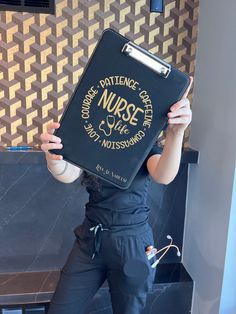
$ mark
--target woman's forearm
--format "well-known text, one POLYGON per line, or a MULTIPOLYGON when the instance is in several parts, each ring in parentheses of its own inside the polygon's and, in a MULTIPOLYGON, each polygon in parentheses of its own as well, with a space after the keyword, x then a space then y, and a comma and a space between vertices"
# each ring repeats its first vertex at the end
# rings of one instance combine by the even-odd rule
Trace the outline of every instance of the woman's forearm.
POLYGON ((49 158, 48 157, 47 152, 46 154, 47 166, 52 175, 58 180, 64 183, 70 183, 74 181, 82 174, 83 170, 80 168, 76 166, 75 166, 68 162, 64 160, 53 160, 49 158))
POLYGON ((190 76, 190 82, 182 98, 175 103, 170 107, 170 111, 167 113, 168 121, 168 125, 163 152, 154 167, 154 176, 156 181, 160 182, 164 184, 168 184, 173 181, 178 172, 180 164, 182 151, 182 147, 184 132, 187 127, 190 123, 192 118, 192 111, 190 107, 190 102, 187 97, 192 85, 194 77, 190 76))
POLYGON ((171 132, 173 131, 167 129, 167 131, 165 139, 165 144, 160 158, 155 170, 156 176, 157 177, 159 182, 161 182, 165 184, 169 184, 174 179, 178 172, 180 164, 181 158, 183 138, 184 136, 184 131, 181 131, 177 133, 171 132))

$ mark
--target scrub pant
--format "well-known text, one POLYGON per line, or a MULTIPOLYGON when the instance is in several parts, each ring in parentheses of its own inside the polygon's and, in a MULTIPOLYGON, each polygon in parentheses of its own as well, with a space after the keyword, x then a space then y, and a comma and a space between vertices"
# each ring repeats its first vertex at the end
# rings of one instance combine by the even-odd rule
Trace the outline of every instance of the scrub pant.
POLYGON ((47 314, 82 314, 93 297, 99 288, 107 278, 112 306, 113 314, 140 314, 146 303, 147 293, 151 291, 157 269, 150 266, 156 260, 156 256, 149 262, 145 250, 147 246, 154 245, 152 228, 147 221, 140 223, 129 225, 104 225, 100 223, 95 223, 85 216, 84 222, 73 230, 76 237, 71 251, 60 273, 60 277, 47 314))

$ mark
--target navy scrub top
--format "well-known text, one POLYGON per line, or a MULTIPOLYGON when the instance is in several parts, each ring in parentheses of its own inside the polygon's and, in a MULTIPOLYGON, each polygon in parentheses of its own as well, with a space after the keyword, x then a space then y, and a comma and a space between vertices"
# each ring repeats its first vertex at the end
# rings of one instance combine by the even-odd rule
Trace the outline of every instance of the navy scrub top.
POLYGON ((148 220, 148 216, 150 209, 146 203, 148 189, 151 179, 146 165, 148 158, 155 154, 161 154, 164 149, 155 142, 132 182, 128 189, 121 189, 97 177, 100 186, 96 188, 87 185, 86 189, 89 194, 89 200, 85 206, 85 215, 89 220, 107 225, 124 225, 137 224, 148 220))

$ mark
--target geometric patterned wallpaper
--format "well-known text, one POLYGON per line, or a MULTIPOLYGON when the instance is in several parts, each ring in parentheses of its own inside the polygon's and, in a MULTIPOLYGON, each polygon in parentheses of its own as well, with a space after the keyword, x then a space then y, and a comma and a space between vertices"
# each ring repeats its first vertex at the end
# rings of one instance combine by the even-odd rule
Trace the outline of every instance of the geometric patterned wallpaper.
MULTIPOLYGON (((0 11, 0 146, 22 145, 39 146, 41 142, 39 137, 42 132, 46 131, 46 125, 50 122, 59 120, 102 31, 106 28, 110 27, 151 52, 162 58, 167 62, 194 76, 198 24, 199 0, 165 0, 165 13, 149 13, 149 0, 56 0, 56 15, 8 11, 0 11)), ((184 146, 187 147, 191 124, 185 132, 184 146)), ((163 131, 160 135, 160 140, 164 141, 163 131)), ((189 97, 192 103, 192 88, 189 97)))

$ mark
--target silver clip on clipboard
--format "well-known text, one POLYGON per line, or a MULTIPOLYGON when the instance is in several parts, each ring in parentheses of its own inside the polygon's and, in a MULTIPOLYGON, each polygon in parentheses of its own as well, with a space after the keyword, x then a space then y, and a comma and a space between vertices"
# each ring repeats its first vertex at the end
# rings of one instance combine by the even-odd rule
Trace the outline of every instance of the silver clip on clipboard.
POLYGON ((171 71, 171 65, 162 60, 156 56, 155 56, 149 52, 130 41, 124 45, 121 51, 127 55, 135 59, 153 70, 158 73, 158 74, 164 78, 167 78, 169 74, 171 71))

